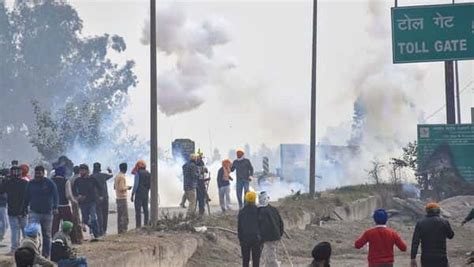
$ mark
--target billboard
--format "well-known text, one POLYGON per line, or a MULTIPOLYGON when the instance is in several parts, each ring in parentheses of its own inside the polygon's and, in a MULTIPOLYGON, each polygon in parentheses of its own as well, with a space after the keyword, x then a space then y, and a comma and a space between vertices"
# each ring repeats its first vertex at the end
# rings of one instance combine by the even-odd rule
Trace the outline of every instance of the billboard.
POLYGON ((426 173, 448 168, 454 170, 461 179, 469 182, 474 183, 474 124, 453 124, 449 125, 418 125, 418 148, 417 153, 418 173, 426 173))
POLYGON ((195 153, 195 142, 189 139, 177 139, 172 142, 172 155, 175 161, 176 160, 182 160, 186 161, 189 160, 189 156, 194 153, 195 153))

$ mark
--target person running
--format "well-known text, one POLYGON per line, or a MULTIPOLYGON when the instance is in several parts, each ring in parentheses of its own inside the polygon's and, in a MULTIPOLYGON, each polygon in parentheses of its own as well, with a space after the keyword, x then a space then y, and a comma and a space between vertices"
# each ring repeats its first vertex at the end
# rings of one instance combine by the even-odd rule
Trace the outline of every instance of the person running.
POLYGON ((396 231, 386 226, 388 215, 384 209, 376 209, 373 214, 373 218, 376 224, 374 228, 369 229, 362 234, 355 242, 355 248, 359 249, 369 243, 368 264, 369 267, 392 267, 394 262, 394 256, 393 247, 397 246, 399 250, 406 251, 407 249, 406 243, 402 240, 396 231))
POLYGON ((66 196, 66 185, 67 181, 65 178, 65 167, 57 167, 55 170, 55 174, 52 180, 55 184, 58 190, 59 200, 58 213, 53 216, 52 237, 59 231, 60 221, 72 221, 73 217, 70 204, 68 199, 66 196))
POLYGON ((222 212, 225 213, 226 211, 231 209, 230 192, 230 181, 232 181, 232 177, 230 175, 231 170, 231 166, 232 164, 230 160, 226 159, 227 160, 222 161, 222 167, 218 170, 217 181, 219 193, 219 201, 222 212))
POLYGON ((106 235, 107 231, 108 222, 109 206, 109 199, 108 192, 107 181, 113 177, 111 169, 109 167, 107 170, 108 173, 103 173, 101 169, 101 165, 98 161, 93 164, 93 173, 90 177, 97 180, 101 187, 100 194, 100 198, 97 202, 97 209, 98 223, 101 230, 102 235, 106 235))
POLYGON ((446 240, 454 238, 454 233, 448 221, 440 217, 440 206, 436 203, 428 203, 425 208, 427 214, 425 218, 417 222, 415 228, 413 235, 411 251, 411 267, 417 267, 416 257, 418 252, 418 248, 421 242, 421 267, 448 267, 447 248, 446 240))
POLYGON ((37 223, 41 226, 42 242, 43 249, 42 250, 42 254, 45 258, 49 258, 51 245, 51 238, 53 215, 58 213, 58 191, 54 182, 44 176, 45 171, 43 166, 35 166, 35 172, 34 179, 27 184, 26 193, 24 204, 25 210, 29 206, 28 224, 37 223))
POLYGON ((28 267, 35 266, 52 267, 56 265, 42 254, 41 256, 42 240, 40 234, 42 232, 41 225, 37 223, 30 223, 24 228, 25 237, 22 241, 20 246, 15 252, 15 257, 16 265, 20 267, 28 267))
POLYGON ((128 167, 126 163, 121 163, 119 166, 120 172, 116 175, 114 184, 114 188, 116 193, 117 217, 117 225, 119 234, 127 232, 129 223, 127 198, 127 191, 131 189, 131 187, 127 186, 126 179, 126 173, 128 167))
POLYGON ((243 149, 237 149, 236 153, 237 159, 232 163, 231 172, 236 171, 236 191, 239 208, 242 208, 243 204, 242 197, 243 193, 246 194, 249 190, 249 184, 251 180, 254 173, 253 167, 250 161, 244 157, 245 153, 243 149))
POLYGON ((27 223, 27 213, 24 206, 24 202, 27 184, 28 182, 21 178, 21 169, 15 166, 10 169, 11 177, 4 182, 5 183, 0 184, 0 193, 6 193, 7 195, 8 216, 11 232, 11 249, 10 254, 14 255, 13 254, 18 247, 20 242, 20 236, 24 236, 24 229, 27 223))
POLYGON ((73 166, 73 175, 67 180, 66 185, 66 196, 71 203, 71 207, 73 218, 72 222, 73 224, 73 229, 71 232, 71 239, 73 244, 81 244, 83 239, 83 235, 82 231, 80 214, 79 209, 79 205, 78 201, 75 197, 73 192, 73 188, 75 180, 79 177, 79 166, 73 166))
POLYGON ((186 197, 189 202, 187 213, 187 217, 195 215, 196 205, 196 192, 197 184, 199 177, 199 170, 196 164, 197 155, 192 154, 188 162, 182 166, 183 174, 183 186, 185 193, 186 197))
POLYGON ((258 221, 260 229, 260 232, 263 244, 263 249, 262 254, 264 261, 266 267, 279 267, 279 263, 277 259, 277 251, 278 245, 284 232, 284 223, 277 209, 269 204, 270 196, 263 190, 259 195, 258 221))
POLYGON ((131 199, 134 204, 135 210, 136 228, 140 228, 142 225, 141 215, 143 210, 144 225, 148 225, 149 221, 149 205, 148 207, 149 199, 149 194, 151 186, 151 177, 150 173, 146 169, 146 162, 143 160, 139 160, 136 164, 135 169, 131 172, 135 174, 134 183, 131 199))
POLYGON ((101 236, 101 230, 98 225, 97 216, 96 206, 98 198, 98 193, 96 193, 101 191, 101 187, 97 181, 89 176, 89 167, 85 164, 81 164, 79 168, 79 173, 80 177, 76 179, 74 183, 73 190, 74 195, 78 201, 81 211, 83 224, 87 225, 91 230, 95 239, 101 236))
POLYGON ((330 267, 330 259, 332 252, 331 244, 327 242, 321 242, 317 244, 316 244, 312 251, 313 262, 307 267, 330 267))
POLYGON ((250 258, 252 258, 252 266, 256 267, 260 266, 260 258, 262 250, 262 243, 259 226, 258 217, 258 209, 256 205, 256 193, 252 191, 248 191, 245 196, 245 206, 239 211, 238 218, 238 238, 240 243, 242 256, 242 266, 245 267, 251 266, 249 264, 250 258))

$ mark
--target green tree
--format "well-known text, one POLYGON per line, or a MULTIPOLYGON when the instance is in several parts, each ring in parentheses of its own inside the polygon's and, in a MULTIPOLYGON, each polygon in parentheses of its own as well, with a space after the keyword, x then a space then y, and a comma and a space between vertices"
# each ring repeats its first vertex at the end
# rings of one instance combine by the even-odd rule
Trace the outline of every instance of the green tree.
POLYGON ((57 154, 67 145, 79 139, 92 147, 101 139, 100 127, 105 117, 110 116, 112 112, 123 107, 127 99, 128 90, 137 85, 137 78, 133 71, 134 62, 129 60, 122 65, 111 62, 110 53, 122 53, 126 48, 125 42, 121 36, 106 34, 85 38, 82 33, 83 23, 75 9, 65 1, 43 0, 39 1, 25 0, 15 2, 11 9, 6 8, 4 1, 0 1, 0 76, 0 88, 3 94, 0 100, 0 111, 7 116, 0 116, 0 124, 5 135, 4 128, 10 129, 8 143, 4 142, 7 138, 0 138, 0 145, 5 148, 13 144, 17 146, 12 140, 22 127, 26 126, 32 143, 44 157, 51 158, 47 153, 57 154), (49 145, 46 140, 54 140, 49 145), (65 142, 61 146, 59 139, 65 142), (46 123, 52 123, 49 127, 46 123), (31 105, 32 100, 35 104, 31 105))
POLYGON ((51 112, 47 111, 42 111, 39 107, 37 102, 33 102, 35 118, 35 126, 37 130, 33 136, 31 137, 31 141, 38 150, 39 153, 44 156, 46 160, 52 160, 58 157, 58 153, 59 154, 65 151, 66 144, 64 141, 64 137, 60 127, 56 121, 52 117, 51 112))
POLYGON ((426 192, 425 196, 437 199, 438 200, 458 195, 469 194, 474 190, 474 185, 467 182, 462 179, 456 168, 441 168, 437 167, 427 170, 422 173, 418 172, 417 153, 417 141, 413 142, 409 142, 403 149, 403 153, 401 158, 393 158, 391 164, 394 164, 393 167, 399 170, 408 167, 414 172, 417 180, 418 186, 426 192))

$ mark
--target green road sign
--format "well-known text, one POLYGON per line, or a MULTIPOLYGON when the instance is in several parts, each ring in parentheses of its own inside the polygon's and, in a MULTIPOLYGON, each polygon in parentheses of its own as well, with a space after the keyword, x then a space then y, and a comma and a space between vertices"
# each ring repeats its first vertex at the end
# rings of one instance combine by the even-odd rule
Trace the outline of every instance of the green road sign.
POLYGON ((428 62, 435 61, 460 60, 474 59, 474 3, 464 3, 462 4, 400 7, 392 8, 392 39, 393 61, 395 63, 428 62))
POLYGON ((470 182, 474 182, 474 124, 455 124, 451 125, 418 125, 418 149, 417 153, 418 171, 422 173, 445 168, 454 168, 462 179, 470 182))

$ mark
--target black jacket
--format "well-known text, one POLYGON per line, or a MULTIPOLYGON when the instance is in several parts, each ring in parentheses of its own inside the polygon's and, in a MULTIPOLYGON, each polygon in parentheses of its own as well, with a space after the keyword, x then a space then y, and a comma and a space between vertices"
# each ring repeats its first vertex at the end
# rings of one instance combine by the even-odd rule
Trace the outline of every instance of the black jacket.
POLYGON ((219 188, 223 187, 224 186, 228 186, 230 185, 230 181, 228 180, 224 180, 224 169, 222 166, 218 171, 217 179, 218 187, 219 188))
POLYGON ((199 169, 195 162, 190 160, 185 164, 182 166, 183 174, 183 187, 185 191, 196 189, 198 180, 199 178, 199 169))
POLYGON ((135 195, 139 197, 148 197, 150 191, 151 185, 151 174, 145 169, 139 169, 137 174, 138 176, 138 183, 135 195))
POLYGON ((66 184, 67 180, 65 178, 61 177, 55 177, 51 179, 56 185, 58 191, 59 201, 58 199, 60 207, 61 206, 65 206, 69 205, 69 201, 66 196, 66 184))
POLYGON ((241 246, 250 246, 257 242, 261 242, 261 239, 258 222, 258 208, 254 205, 245 205, 243 209, 241 209, 238 215, 238 236, 241 246))
POLYGON ((10 178, 0 185, 0 193, 7 193, 8 215, 11 216, 21 216, 26 215, 26 210, 24 207, 24 202, 26 191, 26 189, 28 182, 20 178, 10 178))
POLYGON ((265 206, 267 207, 262 207, 258 208, 258 219, 260 230, 261 237, 263 242, 272 241, 276 241, 280 240, 283 234, 284 230, 284 224, 278 211, 276 208, 269 205, 265 206))
POLYGON ((411 251, 411 257, 412 259, 416 258, 420 241, 422 246, 421 257, 423 259, 444 259, 447 257, 446 246, 446 239, 451 239, 454 237, 454 233, 448 221, 438 216, 440 215, 429 214, 423 219, 417 222, 413 236, 411 251))
POLYGON ((108 194, 107 181, 113 177, 113 175, 112 174, 97 172, 98 173, 93 173, 90 178, 94 178, 99 184, 101 188, 100 191, 100 196, 104 198, 104 199, 108 199, 108 194))
POLYGON ((231 172, 236 171, 236 174, 237 180, 241 180, 248 181, 250 176, 253 176, 254 172, 254 170, 250 160, 249 160, 245 158, 238 160, 240 159, 234 160, 234 161, 231 168, 231 172))
POLYGON ((95 202, 97 202, 97 196, 101 194, 99 194, 101 187, 97 180, 90 177, 79 177, 74 181, 73 192, 74 196, 77 197, 80 195, 85 198, 81 199, 78 199, 80 204, 90 203, 95 202))

